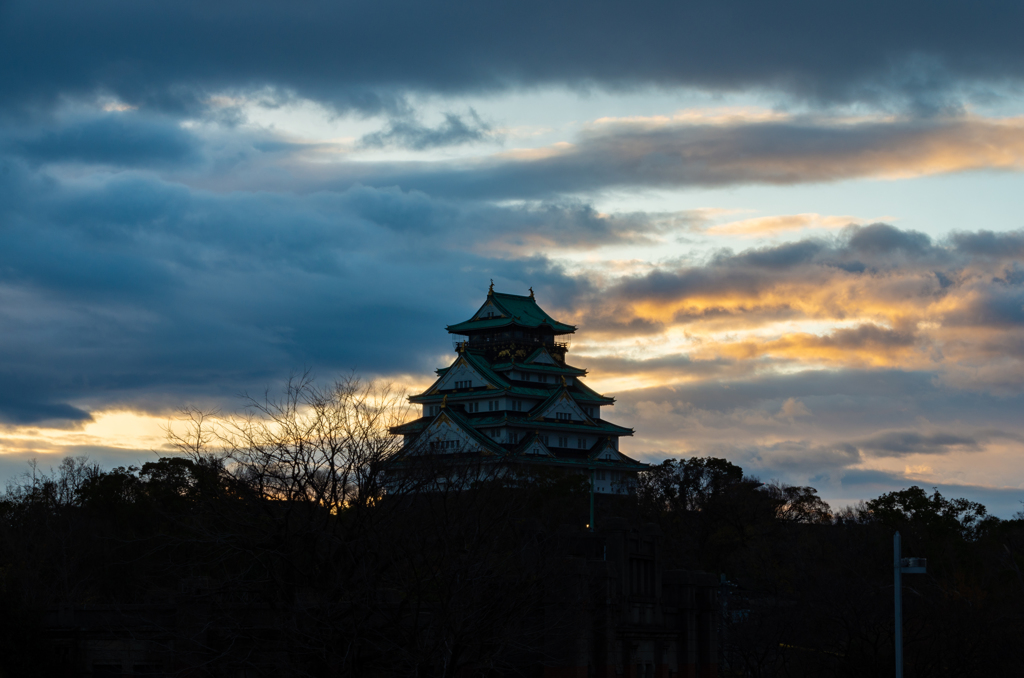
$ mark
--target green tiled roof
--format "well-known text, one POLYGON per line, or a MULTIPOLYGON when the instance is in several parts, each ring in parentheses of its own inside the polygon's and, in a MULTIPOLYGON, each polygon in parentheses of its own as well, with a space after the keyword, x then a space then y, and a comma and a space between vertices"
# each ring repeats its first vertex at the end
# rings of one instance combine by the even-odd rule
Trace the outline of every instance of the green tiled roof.
MULTIPOLYGON (((607 468, 637 470, 645 470, 649 465, 632 459, 623 454, 619 453, 626 461, 617 460, 613 461, 593 459, 588 451, 566 450, 562 448, 551 448, 545 445, 552 452, 553 457, 528 455, 523 454, 534 442, 539 435, 535 433, 524 437, 524 440, 513 448, 512 453, 513 458, 523 456, 532 464, 568 465, 581 466, 589 468, 607 468), (580 452, 585 452, 581 456, 580 452)), ((607 443, 607 439, 602 439, 595 446, 603 446, 607 443)))
POLYGON ((576 375, 585 376, 587 372, 585 369, 577 368, 566 365, 528 364, 522 363, 502 362, 500 363, 495 363, 490 367, 496 371, 504 371, 514 369, 521 370, 546 372, 559 374, 576 375))
POLYGON ((462 334, 474 331, 492 329, 513 325, 528 328, 550 327, 556 334, 574 333, 577 327, 556 321, 540 308, 533 297, 492 292, 485 303, 481 305, 481 309, 490 301, 505 317, 470 320, 446 327, 449 333, 462 334))
MULTIPOLYGON (((446 409, 457 415, 468 425, 477 429, 499 426, 507 426, 537 430, 561 430, 582 433, 603 433, 632 436, 632 429, 619 426, 603 420, 592 420, 594 424, 588 424, 561 420, 555 421, 533 420, 511 413, 506 418, 506 413, 498 413, 494 416, 478 416, 470 417, 451 408, 446 409)), ((436 416, 428 416, 419 418, 401 425, 392 427, 391 432, 397 434, 411 434, 421 432, 436 416)))
POLYGON ((614 398, 603 396, 579 381, 576 381, 572 388, 578 389, 580 393, 574 397, 580 402, 605 402, 609 404, 614 403, 614 398))
POLYGON ((393 427, 389 430, 393 434, 411 434, 421 432, 439 417, 446 416, 486 449, 498 455, 503 455, 506 451, 500 444, 479 432, 473 422, 470 422, 466 416, 452 408, 444 408, 436 415, 429 417, 423 417, 405 424, 393 427))
MULTIPOLYGON (((482 396, 489 398, 505 394, 517 396, 547 399, 554 389, 554 384, 547 388, 535 388, 516 386, 507 387, 501 390, 480 390, 462 391, 454 393, 426 393, 410 396, 408 401, 418 404, 432 404, 441 402, 446 394, 451 402, 459 402, 478 399, 482 396)), ((615 399, 600 395, 590 389, 576 389, 583 384, 575 384, 568 389, 578 403, 605 405, 612 405, 615 399)))
POLYGON ((421 417, 414 420, 395 426, 389 428, 390 433, 397 435, 416 433, 423 430, 429 422, 433 420, 433 417, 421 417))
POLYGON ((438 416, 446 413, 451 420, 455 422, 460 428, 464 430, 479 443, 487 449, 497 454, 502 455, 505 451, 499 443, 479 432, 473 424, 466 416, 451 408, 444 408, 438 416))
POLYGON ((633 429, 622 427, 603 420, 593 420, 592 424, 561 420, 554 420, 550 421, 529 419, 524 416, 512 416, 491 416, 469 419, 470 423, 479 428, 483 428, 501 425, 538 430, 562 430, 575 432, 596 433, 606 433, 632 436, 633 429))
POLYGON ((494 371, 486 359, 470 352, 465 352, 460 355, 466 358, 467 362, 476 369, 487 379, 494 382, 494 385, 505 388, 512 385, 506 378, 494 371))
MULTIPOLYGON (((459 355, 450 367, 437 369, 436 371, 439 380, 461 359, 465 359, 468 364, 480 373, 483 378, 500 389, 507 390, 511 387, 511 383, 504 377, 494 371, 483 357, 465 352, 459 355)), ((430 392, 438 382, 435 382, 428 390, 423 393, 415 395, 409 397, 409 401, 415 403, 423 403, 442 399, 444 394, 430 392)), ((476 391, 479 395, 482 391, 476 391)))
POLYGON ((537 429, 564 430, 576 432, 603 432, 618 435, 633 436, 633 429, 623 427, 601 420, 596 420, 593 425, 573 422, 537 420, 518 420, 510 419, 509 425, 537 429))

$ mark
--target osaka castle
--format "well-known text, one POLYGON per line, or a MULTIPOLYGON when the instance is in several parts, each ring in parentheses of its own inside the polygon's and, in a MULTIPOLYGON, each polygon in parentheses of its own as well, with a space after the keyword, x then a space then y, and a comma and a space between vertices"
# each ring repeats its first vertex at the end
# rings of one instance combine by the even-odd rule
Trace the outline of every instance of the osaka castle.
POLYGON ((613 405, 614 399, 597 393, 582 382, 588 371, 567 364, 568 338, 577 328, 553 319, 536 302, 531 288, 529 296, 493 292, 493 282, 484 302, 469 320, 448 326, 457 356, 449 366, 436 370, 437 378, 427 390, 408 399, 423 415, 391 430, 403 437, 402 450, 393 461, 392 470, 422 462, 468 468, 487 477, 488 467, 524 469, 527 474, 543 467, 588 475, 595 493, 626 494, 635 486, 636 474, 647 466, 619 452, 619 438, 632 435, 632 430, 604 420, 605 411, 613 405))

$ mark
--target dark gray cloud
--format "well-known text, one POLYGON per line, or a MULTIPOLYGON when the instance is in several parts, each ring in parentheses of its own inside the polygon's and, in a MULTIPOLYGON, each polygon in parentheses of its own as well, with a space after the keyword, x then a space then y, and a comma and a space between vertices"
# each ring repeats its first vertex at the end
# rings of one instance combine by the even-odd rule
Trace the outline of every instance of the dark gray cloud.
POLYGON ((967 232, 953 234, 950 239, 958 250, 968 254, 994 257, 999 259, 1008 258, 1024 258, 1024 230, 997 233, 985 230, 971 233, 967 232))
MULTIPOLYGON (((696 360, 686 355, 671 355, 662 357, 637 360, 619 357, 589 357, 585 356, 573 359, 576 366, 585 368, 599 375, 606 376, 613 374, 630 374, 634 375, 669 374, 674 377, 691 376, 707 377, 729 375, 736 362, 724 359, 710 360, 696 360)), ((629 332, 633 328, 626 328, 629 332)))
POLYGON ((947 314, 945 322, 948 326, 973 328, 980 327, 1009 328, 1024 328, 1024 276, 1019 276, 1015 283, 997 278, 992 285, 978 290, 970 305, 947 314))
MULTIPOLYGON (((854 463, 845 457, 858 450, 869 456, 889 456, 915 447, 921 453, 949 452, 958 440, 965 445, 1022 439, 1018 412, 1024 405, 1022 394, 1003 396, 960 389, 940 381, 935 373, 894 370, 806 370, 793 374, 760 374, 740 371, 695 375, 706 378, 614 394, 618 401, 608 418, 637 429, 639 438, 650 440, 676 439, 679 445, 705 454, 719 448, 731 455, 760 450, 768 457, 774 440, 786 440, 790 468, 810 474, 823 467, 819 452, 844 467, 854 463), (787 401, 803 405, 789 410, 797 416, 787 414, 787 401), (922 422, 923 428, 908 426, 908 422, 922 422)), ((679 370, 678 377, 695 377, 684 363, 679 370)))
POLYGON ((365 135, 359 141, 360 146, 366 148, 381 148, 391 146, 399 146, 419 150, 462 145, 473 143, 499 140, 492 126, 481 119, 474 109, 470 109, 466 115, 462 116, 452 113, 446 113, 444 122, 436 127, 424 126, 413 118, 407 117, 393 118, 383 130, 365 135))
POLYGON ((856 252, 870 255, 875 254, 890 254, 896 252, 901 252, 911 255, 921 255, 929 252, 932 246, 931 239, 926 234, 912 231, 903 231, 889 225, 880 223, 851 229, 848 244, 849 248, 856 252))
POLYGON ((852 349, 869 346, 882 347, 905 347, 914 345, 916 339, 912 333, 899 331, 868 324, 849 329, 843 328, 839 329, 830 334, 810 340, 809 344, 813 345, 833 347, 843 349, 852 349))
MULTIPOLYGON (((905 421, 907 404, 914 404, 914 414, 938 407, 937 412, 945 413, 943 402, 952 394, 934 382, 934 374, 893 370, 864 371, 856 370, 833 371, 807 370, 795 374, 754 376, 721 382, 703 381, 644 390, 630 395, 630 400, 638 399, 675 402, 681 413, 687 406, 697 406, 704 410, 722 412, 753 408, 778 411, 784 400, 791 397, 801 399, 817 417, 835 416, 838 424, 844 408, 855 407, 849 414, 856 421, 866 413, 881 416, 876 425, 883 426, 886 421, 905 421)), ((979 404, 990 403, 994 400, 975 394, 969 399, 979 404)))
MULTIPOLYGON (((971 261, 969 251, 935 245, 927 235, 881 223, 847 228, 835 239, 814 238, 790 243, 754 248, 738 253, 725 249, 718 251, 707 261, 688 265, 659 267, 645 274, 623 279, 610 290, 611 296, 632 301, 640 299, 662 301, 694 297, 741 295, 755 297, 781 283, 803 281, 807 284, 823 283, 838 271, 867 276, 875 272, 927 270, 931 276, 941 274, 947 279, 971 261)), ((925 288, 915 292, 930 295, 943 294, 942 285, 936 290, 925 288)), ((1010 252, 1002 258, 1012 260, 1014 254, 1010 252)), ((713 313, 717 310, 712 306, 704 309, 713 313)), ((904 294, 916 291, 902 290, 904 294)), ((688 319, 679 315, 681 321, 688 319)))
POLYGON ((202 141, 176 124, 174 120, 152 118, 133 113, 81 116, 44 127, 32 129, 8 128, 5 140, 0 136, 0 147, 8 153, 38 163, 56 162, 110 165, 122 167, 145 167, 165 168, 196 163, 202 155, 202 141))
POLYGON ((980 450, 979 440, 975 437, 944 432, 925 434, 915 431, 891 431, 882 433, 857 443, 857 447, 869 453, 879 456, 903 456, 913 454, 942 454, 954 449, 980 450))
POLYGON ((0 10, 0 78, 7 105, 48 105, 64 97, 108 93, 134 104, 181 111, 196 107, 212 92, 263 91, 268 99, 298 95, 368 111, 401 108, 404 92, 454 93, 483 92, 542 85, 620 88, 679 85, 722 90, 772 88, 815 100, 907 102, 927 111, 957 106, 963 96, 1019 81, 1024 57, 1015 30, 1024 20, 1019 6, 993 0, 969 8, 916 1, 894 5, 877 0, 839 6, 799 0, 768 6, 755 2, 648 3, 628 6, 607 2, 421 4, 407 0, 335 3, 318 0, 299 7, 266 1, 209 3, 187 0, 167 5, 107 0, 86 7, 68 2, 6 2, 0 10))

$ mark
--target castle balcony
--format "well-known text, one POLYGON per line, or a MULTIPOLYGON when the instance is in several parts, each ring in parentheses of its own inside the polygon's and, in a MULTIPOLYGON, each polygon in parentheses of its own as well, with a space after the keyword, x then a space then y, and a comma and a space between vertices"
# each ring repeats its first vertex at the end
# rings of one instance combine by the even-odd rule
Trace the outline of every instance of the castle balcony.
POLYGON ((452 335, 452 344, 455 351, 464 350, 485 355, 491 360, 502 358, 520 360, 528 356, 537 348, 543 346, 554 356, 564 361, 564 357, 571 345, 571 341, 555 341, 553 335, 533 335, 516 331, 506 331, 472 336, 452 335))

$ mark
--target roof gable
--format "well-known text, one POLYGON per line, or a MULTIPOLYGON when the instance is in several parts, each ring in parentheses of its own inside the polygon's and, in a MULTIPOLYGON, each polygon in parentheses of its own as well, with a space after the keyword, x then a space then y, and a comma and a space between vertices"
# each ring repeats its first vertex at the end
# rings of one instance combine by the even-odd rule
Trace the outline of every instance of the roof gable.
POLYGON ((590 402, 598 402, 610 405, 614 403, 615 399, 611 397, 602 395, 598 393, 586 385, 580 380, 576 379, 574 385, 574 387, 578 390, 582 400, 590 402))
POLYGON ((500 308, 489 298, 480 308, 476 313, 471 320, 478 320, 498 318, 505 318, 509 316, 507 312, 500 308))
POLYGON ((487 365, 486 361, 470 353, 465 352, 460 354, 451 366, 437 370, 439 377, 427 390, 418 395, 410 396, 410 402, 419 402, 427 396, 437 396, 441 390, 450 390, 456 388, 456 382, 469 382, 468 388, 485 388, 503 390, 509 388, 511 384, 487 365))
POLYGON ((515 451, 514 454, 535 457, 555 457, 548 446, 543 442, 543 438, 540 434, 535 432, 524 440, 515 451))
POLYGON ((537 349, 523 361, 527 364, 559 366, 559 364, 550 354, 546 348, 542 346, 537 349))
POLYGON ((593 424, 593 421, 575 401, 567 389, 563 387, 555 392, 550 398, 535 407, 535 412, 530 419, 560 419, 577 423, 593 424))
POLYGON ((474 453, 487 455, 504 454, 504 450, 471 427, 460 414, 449 408, 443 408, 407 448, 410 455, 459 454, 474 453))
POLYGON ((616 449, 613 440, 609 438, 603 438, 589 451, 588 460, 597 462, 616 463, 627 464, 631 466, 641 466, 646 467, 647 465, 637 461, 623 454, 616 449))
MULTIPOLYGON (((428 393, 456 388, 456 382, 462 383, 467 381, 469 389, 490 386, 495 386, 461 354, 450 368, 437 380, 428 393)), ((468 386, 459 386, 460 389, 468 386)))

